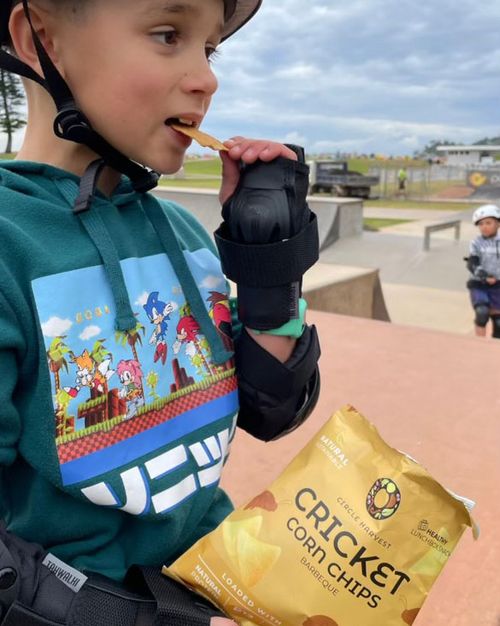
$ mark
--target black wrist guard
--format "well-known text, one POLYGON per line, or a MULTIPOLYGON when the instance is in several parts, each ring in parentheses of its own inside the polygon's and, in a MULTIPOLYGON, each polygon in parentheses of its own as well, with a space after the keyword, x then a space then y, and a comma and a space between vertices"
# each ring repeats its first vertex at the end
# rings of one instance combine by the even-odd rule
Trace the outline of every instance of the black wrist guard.
POLYGON ((292 319, 298 318, 303 274, 319 259, 319 242, 316 216, 310 210, 306 202, 309 167, 305 164, 303 149, 293 146, 289 146, 298 154, 299 162, 280 157, 269 163, 259 161, 250 165, 243 165, 238 186, 234 194, 223 206, 222 214, 224 221, 215 234, 224 274, 238 285, 238 315, 241 322, 252 329, 263 330, 278 328, 292 319))

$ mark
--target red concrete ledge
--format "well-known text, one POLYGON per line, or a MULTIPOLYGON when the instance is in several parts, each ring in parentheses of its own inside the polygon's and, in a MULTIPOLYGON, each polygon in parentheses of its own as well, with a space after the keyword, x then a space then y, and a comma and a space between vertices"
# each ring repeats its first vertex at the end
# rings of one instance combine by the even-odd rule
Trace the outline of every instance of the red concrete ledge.
POLYGON ((317 325, 322 345, 322 391, 319 403, 308 422, 286 438, 269 444, 256 441, 243 432, 238 432, 224 476, 223 485, 237 505, 253 497, 268 485, 336 409, 350 402, 374 424, 388 443, 418 459, 443 486, 478 502, 474 517, 481 527, 480 540, 474 543, 470 531, 466 534, 435 585, 415 624, 430 626, 500 626, 500 341, 485 340, 375 321, 312 311, 308 313, 308 320, 317 325))

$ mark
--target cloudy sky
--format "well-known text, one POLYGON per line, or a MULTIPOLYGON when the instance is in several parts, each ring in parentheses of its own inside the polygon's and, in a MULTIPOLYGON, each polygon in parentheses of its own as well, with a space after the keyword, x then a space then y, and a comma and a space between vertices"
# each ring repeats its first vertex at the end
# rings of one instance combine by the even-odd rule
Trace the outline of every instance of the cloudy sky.
POLYGON ((347 152, 397 154, 411 154, 434 138, 466 143, 488 136, 500 136, 500 0, 264 0, 262 9, 248 25, 220 47, 220 56, 213 63, 221 85, 203 128, 222 139, 238 134, 304 144, 309 152, 347 152))
POLYGON ((446 138, 459 142, 471 142, 486 136, 500 135, 500 2, 495 0, 301 0, 265 0, 262 9, 250 23, 220 48, 221 56, 213 63, 221 85, 204 128, 222 138, 237 134, 273 138, 304 144, 309 152, 336 151, 379 152, 387 154, 411 154, 432 139, 446 138))

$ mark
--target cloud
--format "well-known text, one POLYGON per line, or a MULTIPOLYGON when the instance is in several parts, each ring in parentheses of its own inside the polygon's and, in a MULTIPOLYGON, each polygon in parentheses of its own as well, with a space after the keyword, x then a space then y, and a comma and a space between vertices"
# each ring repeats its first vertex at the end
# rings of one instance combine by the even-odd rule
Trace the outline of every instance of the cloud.
POLYGON ((200 284, 199 286, 206 289, 214 289, 218 287, 220 285, 224 283, 224 279, 219 276, 213 275, 207 275, 200 284))
POLYGON ((100 334, 101 332, 101 328, 95 325, 91 325, 86 327, 85 328, 79 336, 79 338, 83 341, 89 340, 90 339, 100 334))
MULTIPOLYGON (((417 3, 413 0, 352 0, 343 3, 330 0, 282 0, 275 2, 268 0, 249 23, 220 47, 221 55, 212 65, 220 84, 203 127, 219 138, 241 135, 286 141, 289 136, 301 138, 308 151, 315 151, 318 145, 328 145, 334 151, 343 149, 397 154, 411 152, 416 144, 424 145, 430 139, 446 138, 459 141, 470 141, 499 134, 498 103, 500 96, 500 39, 498 35, 500 3, 493 0, 443 0, 417 3), (353 118, 360 122, 356 127, 349 123, 353 118)), ((15 146, 19 145, 20 135, 16 133, 15 146)), ((201 151, 196 145, 191 152, 201 151)))
POLYGON ((66 319, 62 319, 55 316, 48 319, 49 320, 41 324, 42 331, 44 336, 51 338, 57 337, 63 335, 69 331, 73 324, 72 320, 66 319))
POLYGON ((147 302, 149 295, 149 293, 145 291, 137 298, 137 299, 134 303, 135 305, 140 306, 144 306, 147 302))
POLYGON ((302 138, 308 150, 313 152, 319 144, 331 146, 332 151, 347 146, 352 150, 394 153, 407 153, 431 139, 442 138, 470 141, 500 133, 496 103, 500 96, 500 40, 497 33, 500 16, 500 4, 485 0, 441 0, 437 3, 418 3, 408 0, 353 0, 348 3, 333 3, 329 0, 310 0, 305 10, 303 0, 282 0, 278 3, 266 2, 255 18, 236 35, 221 46, 221 56, 214 64, 215 72, 220 75, 220 88, 206 122, 212 132, 222 138, 236 134, 267 137, 285 142, 290 135, 302 138), (454 28, 442 29, 443 22, 454 28), (353 119, 359 121, 356 127, 349 122, 353 119))

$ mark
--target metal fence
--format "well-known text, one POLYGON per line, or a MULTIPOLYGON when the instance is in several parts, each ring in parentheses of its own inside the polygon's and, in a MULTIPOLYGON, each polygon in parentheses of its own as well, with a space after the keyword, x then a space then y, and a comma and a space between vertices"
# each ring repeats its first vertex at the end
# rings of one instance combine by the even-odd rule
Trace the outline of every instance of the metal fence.
POLYGON ((379 176, 379 184, 371 188, 371 197, 378 197, 386 199, 403 197, 422 200, 443 199, 455 199, 466 198, 474 192, 474 188, 468 183, 467 175, 468 171, 465 167, 457 166, 448 166, 437 164, 433 164, 428 167, 410 167, 406 168, 407 176, 405 189, 400 191, 398 176, 400 168, 370 168, 369 175, 379 176))

